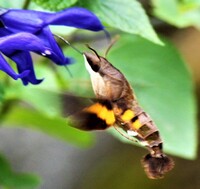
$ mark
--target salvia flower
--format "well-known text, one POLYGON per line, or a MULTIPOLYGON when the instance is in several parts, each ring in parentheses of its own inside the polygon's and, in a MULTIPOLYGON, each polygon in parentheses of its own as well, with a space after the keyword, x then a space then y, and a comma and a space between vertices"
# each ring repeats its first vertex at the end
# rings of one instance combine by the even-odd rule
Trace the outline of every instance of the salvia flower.
MULTIPOLYGON (((14 79, 16 79, 21 78, 23 82, 25 85, 29 82, 33 84, 37 84, 41 82, 43 80, 40 80, 36 79, 34 72, 32 59, 31 58, 29 51, 31 51, 44 56, 51 58, 57 56, 54 52, 51 51, 51 49, 42 44, 41 39, 36 36, 32 34, 25 32, 22 32, 14 34, 5 36, 6 37, 0 37, 0 50, 4 55, 8 57, 16 63, 17 65, 18 70, 19 74, 15 73, 14 71, 5 60, 2 55, 1 56, 3 59, 0 60, 0 69, 5 72, 14 79)), ((1 28, 0 31, 1 33, 1 28)))
POLYGON ((56 13, 49 13, 38 11, 29 10, 11 9, 0 9, 0 70, 5 72, 14 79, 22 78, 23 84, 27 85, 28 83, 37 84, 43 80, 38 80, 35 75, 33 63, 30 55, 30 51, 31 51, 44 56, 50 59, 58 65, 65 65, 71 63, 71 58, 65 57, 65 56, 55 40, 53 35, 50 30, 49 25, 61 25, 94 31, 100 31, 105 29, 99 20, 94 14, 87 10, 83 8, 77 7, 72 7, 56 13), (13 60, 17 66, 18 74, 12 68, 6 61, 2 54, 13 60))

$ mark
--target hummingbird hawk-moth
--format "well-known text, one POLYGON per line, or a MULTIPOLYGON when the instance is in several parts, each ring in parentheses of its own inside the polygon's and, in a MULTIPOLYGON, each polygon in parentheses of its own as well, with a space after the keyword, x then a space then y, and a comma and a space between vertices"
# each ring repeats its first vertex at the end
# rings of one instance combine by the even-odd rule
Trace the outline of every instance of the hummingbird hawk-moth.
POLYGON ((136 138, 141 143, 150 151, 141 161, 147 176, 152 179, 162 178, 164 174, 172 169, 174 165, 174 161, 163 153, 163 143, 157 127, 150 117, 139 105, 131 87, 124 75, 105 58, 101 56, 93 49, 89 47, 92 52, 84 52, 83 54, 86 68, 90 75, 92 85, 96 98, 93 104, 84 108, 80 111, 70 116, 74 126, 79 129, 88 131, 95 130, 103 130, 113 126, 115 128, 119 131, 119 129, 123 130, 128 136, 136 138))

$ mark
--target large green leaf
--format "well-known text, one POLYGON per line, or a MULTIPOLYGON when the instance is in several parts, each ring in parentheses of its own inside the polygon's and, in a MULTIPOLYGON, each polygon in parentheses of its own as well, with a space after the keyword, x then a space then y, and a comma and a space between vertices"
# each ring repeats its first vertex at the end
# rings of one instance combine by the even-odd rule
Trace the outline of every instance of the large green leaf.
MULTIPOLYGON (((9 86, 6 87, 4 96, 5 100, 11 100, 16 99, 21 100, 29 104, 37 110, 49 116, 60 116, 62 111, 61 107, 62 105, 58 91, 60 91, 63 86, 63 85, 67 86, 67 78, 62 77, 64 78, 59 77, 55 67, 53 70, 49 64, 45 66, 41 64, 38 64, 36 68, 37 70, 36 72, 38 76, 38 78, 44 78, 43 82, 39 85, 30 85, 24 86, 21 82, 11 81, 9 86)), ((65 70, 64 67, 60 68, 65 70)))
POLYGON ((175 48, 167 41, 165 47, 155 45, 141 38, 126 35, 122 37, 116 46, 112 50, 110 54, 109 59, 114 65, 122 71, 131 83, 134 88, 137 97, 140 104, 144 109, 145 111, 149 113, 159 128, 164 141, 164 150, 172 154, 187 158, 192 158, 196 157, 197 139, 196 110, 193 84, 191 76, 184 62, 175 48))
POLYGON ((137 34, 153 42, 158 44, 162 44, 162 43, 159 39, 154 31, 144 10, 139 2, 135 0, 105 0, 81 0, 81 5, 91 10, 105 23, 109 26, 113 27, 128 33, 137 34))
MULTIPOLYGON (((164 47, 155 45, 142 38, 131 35, 124 35, 111 50, 109 54, 108 59, 112 64, 121 70, 130 82, 133 87, 139 102, 146 112, 150 114, 160 130, 164 143, 164 150, 172 154, 187 158, 193 158, 196 156, 197 140, 196 108, 193 83, 191 75, 188 70, 188 69, 179 53, 173 45, 166 41, 166 45, 164 47)), ((88 91, 90 92, 90 96, 92 95, 91 90, 91 84, 89 80, 88 74, 85 69, 82 56, 80 55, 72 49, 73 50, 68 50, 69 55, 77 58, 77 63, 71 66, 70 67, 73 77, 70 82, 69 88, 77 94, 79 94, 83 92, 88 95, 88 91)), ((124 141, 128 141, 115 131, 114 131, 117 136, 124 141)))
POLYGON ((71 6, 77 2, 77 0, 33 0, 33 2, 34 2, 45 9, 51 10, 55 11, 62 10, 71 6))
POLYGON ((32 109, 19 106, 14 106, 12 110, 10 111, 9 112, 4 121, 2 125, 8 127, 19 127, 30 128, 34 130, 41 131, 44 133, 67 142, 68 142, 81 146, 86 146, 90 145, 93 141, 93 138, 91 134, 86 132, 80 131, 71 127, 67 125, 67 120, 63 118, 55 116, 49 116, 38 111, 32 110, 32 109))
POLYGON ((37 176, 32 174, 18 173, 14 172, 11 168, 9 164, 5 158, 1 155, 0 156, 0 168, 1 166, 0 173, 0 186, 4 188, 13 189, 32 189, 36 188, 40 184, 40 180, 37 176))
POLYGON ((198 0, 186 0, 182 1, 176 0, 152 0, 152 3, 154 7, 154 14, 161 19, 162 19, 167 22, 178 27, 196 26, 196 27, 200 28, 200 1, 198 0))

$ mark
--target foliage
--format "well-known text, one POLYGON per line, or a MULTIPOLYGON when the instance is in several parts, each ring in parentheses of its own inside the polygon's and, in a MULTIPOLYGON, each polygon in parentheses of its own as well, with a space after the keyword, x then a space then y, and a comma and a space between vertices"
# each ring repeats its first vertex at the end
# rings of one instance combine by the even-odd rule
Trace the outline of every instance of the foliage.
POLYGON ((200 5, 200 1, 198 0, 181 0, 183 1, 175 0, 152 0, 152 3, 154 7, 154 9, 153 11, 156 16, 171 24, 181 28, 183 27, 192 26, 196 26, 194 27, 200 28, 200 10, 199 12, 200 5))
POLYGON ((125 32, 131 33, 133 34, 137 34, 153 42, 160 44, 162 44, 162 43, 159 39, 154 31, 144 10, 139 2, 135 0, 123 0, 125 1, 117 0, 106 0, 108 1, 100 0, 89 0, 85 1, 83 0, 79 2, 81 3, 80 4, 87 8, 91 10, 99 16, 104 23, 110 27, 116 28, 125 32), (140 15, 139 17, 137 16, 140 15))
MULTIPOLYGON (((130 35, 123 35, 111 50, 108 56, 109 61, 123 72, 132 85, 139 102, 146 112, 148 112, 159 127, 162 136, 164 140, 164 149, 169 153, 190 159, 195 158, 197 145, 196 131, 196 110, 193 84, 191 75, 185 63, 176 49, 168 40, 164 39, 165 45, 164 47, 153 44, 139 37, 130 35), (183 129, 183 125, 187 125, 188 126, 183 129), (187 145, 185 142, 186 139, 187 145)), ((79 64, 73 64, 70 68, 75 78, 79 77, 80 80, 87 80, 86 73, 83 71, 81 76, 79 71, 85 67, 81 56, 78 60, 79 64)), ((75 81, 70 81, 71 86, 69 86, 71 91, 77 91, 76 84, 76 78, 75 81)), ((123 141, 130 142, 114 130, 112 133, 123 141)), ((82 89, 79 86, 79 94, 83 90, 87 90, 87 88, 82 89)), ((76 53, 72 49, 70 53, 75 56, 76 53)))
POLYGON ((196 123, 195 119, 196 115, 196 109, 193 92, 194 90, 191 75, 188 71, 186 65, 173 45, 166 40, 162 40, 166 43, 164 47, 158 46, 140 38, 131 36, 124 36, 120 41, 120 45, 117 45, 110 54, 110 61, 114 63, 121 70, 123 70, 133 87, 140 103, 147 113, 148 112, 156 123, 159 128, 164 141, 164 149, 168 152, 172 154, 188 158, 195 158, 197 144, 196 137, 196 123), (183 125, 187 125, 188 126, 183 129, 183 125))
POLYGON ((39 5, 45 9, 54 10, 62 10, 66 8, 71 6, 77 2, 77 0, 66 0, 68 1, 60 0, 44 0, 46 1, 42 0, 34 0, 32 1, 39 5))
MULTIPOLYGON (((35 9, 39 9, 43 8, 54 11, 73 6, 81 6, 90 10, 96 14, 101 20, 109 31, 119 33, 121 33, 121 37, 109 54, 108 58, 115 66, 121 70, 130 82, 133 87, 139 102, 144 109, 150 114, 158 126, 164 141, 164 147, 165 151, 173 155, 185 158, 192 159, 196 157, 197 139, 196 108, 193 81, 189 70, 181 56, 172 43, 163 37, 159 38, 154 30, 149 18, 140 2, 135 0, 126 0, 122 1, 118 0, 73 0, 69 1, 63 0, 33 0, 28 7, 35 9)), ((83 147, 90 146, 93 142, 93 134, 79 131, 69 126, 66 119, 62 115, 62 103, 60 96, 64 91, 83 96, 92 96, 93 94, 88 74, 84 67, 82 56, 72 49, 66 48, 66 54, 72 57, 76 57, 76 63, 69 66, 70 71, 73 75, 72 78, 68 76, 66 70, 62 67, 50 66, 46 63, 46 59, 36 57, 36 75, 45 80, 39 85, 29 86, 23 86, 21 82, 10 80, 4 73, 0 72, 0 118, 1 126, 8 127, 20 127, 33 129, 44 133, 61 140, 83 147)), ((154 16, 175 26, 181 27, 192 26, 199 27, 199 20, 200 15, 199 11, 200 1, 196 0, 184 0, 180 1, 176 0, 152 0, 153 10, 154 16)), ((0 167, 4 168, 0 174, 1 184, 8 188, 13 188, 9 181, 15 184, 16 188, 35 188, 39 182, 35 176, 19 175, 13 172, 5 159, 0 157, 0 167)), ((20 8, 16 1, 2 1, 2 6, 10 8, 20 8)), ((79 50, 83 48, 85 41, 80 40, 76 46, 79 50)), ((119 139, 128 142, 123 138, 115 131, 110 132, 119 139)), ((70 31, 67 36, 72 39, 75 34, 70 31)), ((90 38, 90 33, 82 33, 88 38, 90 38)), ((20 5, 22 7, 21 0, 20 5)))
POLYGON ((1 154, 0 156, 0 168, 1 166, 0 173, 0 185, 2 188, 13 189, 32 189, 37 187, 40 183, 40 179, 36 176, 32 174, 18 173, 12 170, 9 164, 5 158, 1 154))

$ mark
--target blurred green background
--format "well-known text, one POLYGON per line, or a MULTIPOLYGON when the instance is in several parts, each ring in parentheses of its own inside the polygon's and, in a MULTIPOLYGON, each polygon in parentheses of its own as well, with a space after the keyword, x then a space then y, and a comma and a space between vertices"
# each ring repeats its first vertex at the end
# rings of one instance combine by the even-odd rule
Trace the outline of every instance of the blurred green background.
MULTIPOLYGON (((118 133, 112 131, 90 133, 77 131, 66 124, 66 119, 61 117, 61 108, 62 104, 59 100, 59 94, 67 91, 82 96, 93 96, 89 76, 84 67, 82 56, 60 41, 59 42, 67 55, 76 58, 76 63, 68 67, 73 77, 62 67, 55 67, 49 60, 33 55, 37 77, 46 78, 40 86, 23 86, 21 82, 9 80, 5 74, 0 73, 0 92, 1 108, 8 108, 8 111, 1 114, 0 145, 1 154, 0 161, 0 183, 3 188, 10 188, 71 189, 130 189, 137 188, 152 189, 156 188, 165 189, 171 188, 178 189, 200 189, 200 167, 198 139, 199 135, 199 113, 197 116, 197 110, 199 106, 200 92, 200 33, 199 29, 200 7, 200 2, 196 0, 176 0, 161 0, 143 1, 125 0, 122 4, 121 0, 112 0, 104 1, 98 0, 50 1, 34 0, 28 8, 42 10, 41 7, 52 10, 60 10, 69 6, 80 5, 93 11, 99 16, 112 35, 121 34, 121 37, 108 54, 108 59, 123 72, 133 87, 139 102, 146 111, 150 114, 157 124, 164 140, 164 150, 175 159, 175 168, 161 180, 148 180, 140 163, 141 158, 147 153, 146 149, 130 144, 127 140, 122 138, 118 133), (151 25, 155 28, 160 37, 157 37, 151 25), (163 42, 165 46, 157 45, 163 42), (28 171, 32 174, 23 174, 28 171), (138 2, 142 3, 142 9, 138 2)), ((52 30, 62 35, 78 48, 83 51, 87 50, 84 43, 88 43, 103 55, 108 45, 104 35, 65 29, 53 28, 52 30)), ((26 5, 17 1, 0 1, 1 5, 8 8, 14 7, 19 8, 26 5)))

